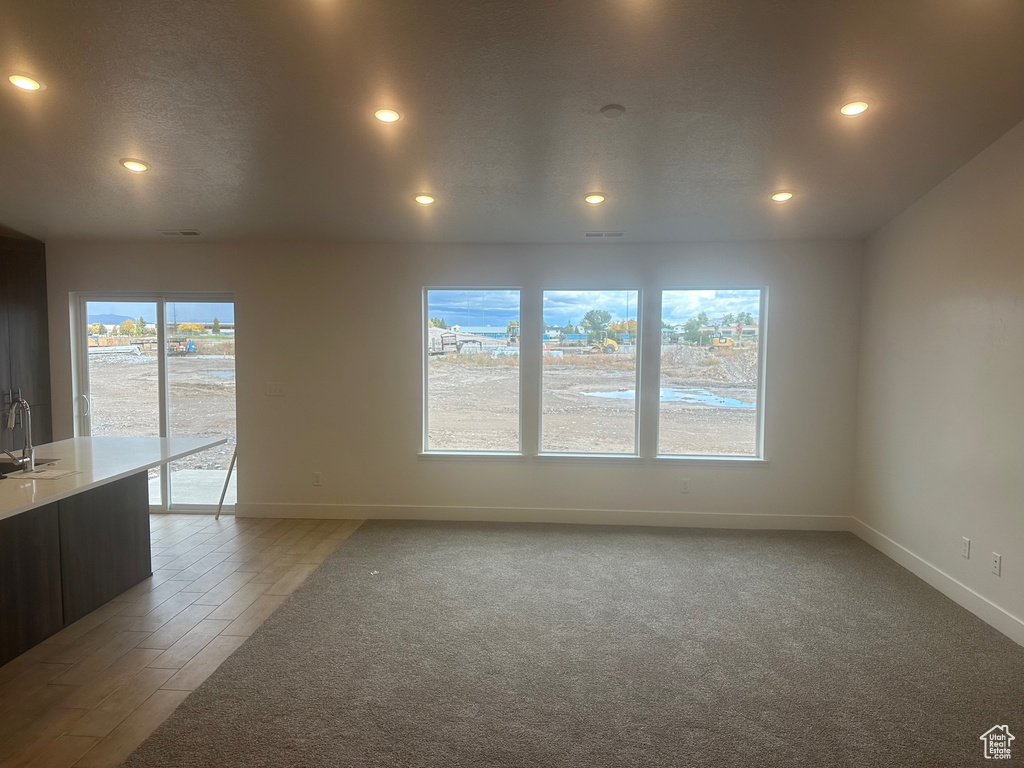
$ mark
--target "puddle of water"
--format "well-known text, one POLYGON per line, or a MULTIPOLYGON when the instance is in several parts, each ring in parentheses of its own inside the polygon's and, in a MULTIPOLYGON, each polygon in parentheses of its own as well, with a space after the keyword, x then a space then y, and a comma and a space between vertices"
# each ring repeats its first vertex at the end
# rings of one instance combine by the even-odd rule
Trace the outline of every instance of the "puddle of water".
POLYGON ((206 374, 218 378, 234 378, 236 372, 232 371, 210 371, 206 374))
MULTIPOLYGON (((681 402, 731 408, 756 408, 756 403, 743 401, 733 398, 717 395, 707 389, 691 388, 660 388, 660 402, 681 402)), ((635 400, 635 390, 618 390, 614 391, 582 393, 587 396, 615 399, 635 400)))

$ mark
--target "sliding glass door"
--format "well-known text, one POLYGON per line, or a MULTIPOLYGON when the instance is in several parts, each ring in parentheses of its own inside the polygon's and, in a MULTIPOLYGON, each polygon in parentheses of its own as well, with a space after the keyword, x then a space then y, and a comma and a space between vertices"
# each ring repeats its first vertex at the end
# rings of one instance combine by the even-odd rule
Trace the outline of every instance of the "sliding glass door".
MULTIPOLYGON (((155 437, 163 435, 160 414, 160 366, 157 324, 157 303, 153 301, 128 302, 85 301, 85 349, 88 386, 83 391, 84 416, 88 421, 88 434, 96 436, 140 437, 155 437)), ((162 507, 160 467, 149 472, 150 505, 162 507)))
MULTIPOLYGON (((78 392, 81 404, 78 434, 104 436, 226 437, 228 443, 150 472, 150 506, 177 511, 213 509, 220 500, 235 446, 236 420, 235 391, 235 330, 233 301, 227 296, 197 296, 103 295, 81 297, 79 319, 79 361, 78 392)), ((234 506, 237 498, 235 474, 231 475, 224 501, 226 510, 234 506)))
MULTIPOLYGON (((235 444, 236 422, 235 397, 235 351, 233 305, 223 302, 189 302, 175 301, 166 303, 165 315, 166 321, 168 434, 172 436, 205 437, 228 437, 228 443, 172 463, 170 467, 170 500, 172 505, 190 507, 216 505, 224 485, 235 444)), ((236 499, 235 478, 233 473, 224 503, 234 506, 236 499)))

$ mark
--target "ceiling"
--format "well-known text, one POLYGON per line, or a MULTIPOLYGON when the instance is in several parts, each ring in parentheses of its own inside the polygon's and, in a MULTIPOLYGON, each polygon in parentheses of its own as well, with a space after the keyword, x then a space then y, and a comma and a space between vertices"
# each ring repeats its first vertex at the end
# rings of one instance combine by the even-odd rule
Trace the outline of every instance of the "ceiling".
POLYGON ((157 230, 196 228, 204 240, 235 239, 454 242, 584 242, 586 230, 625 231, 619 242, 641 242, 860 237, 868 235, 1024 118, 1024 1, 1004 0, 353 0, 4 0, 0 13, 0 224, 37 237, 158 238, 157 230), (11 73, 32 74, 48 87, 32 94, 7 83, 11 73), (842 117, 837 108, 852 99, 870 102, 870 110, 857 118, 842 117), (398 109, 404 119, 388 126, 372 118, 381 106, 398 109), (136 175, 118 165, 125 156, 146 160, 152 169, 136 175), (626 107, 624 116, 610 121, 597 111, 610 102, 626 107), (795 191, 790 203, 772 203, 768 196, 779 188, 795 191), (434 206, 418 206, 412 198, 423 191, 437 197, 434 206), (582 198, 593 191, 606 195, 606 203, 589 207, 582 198))

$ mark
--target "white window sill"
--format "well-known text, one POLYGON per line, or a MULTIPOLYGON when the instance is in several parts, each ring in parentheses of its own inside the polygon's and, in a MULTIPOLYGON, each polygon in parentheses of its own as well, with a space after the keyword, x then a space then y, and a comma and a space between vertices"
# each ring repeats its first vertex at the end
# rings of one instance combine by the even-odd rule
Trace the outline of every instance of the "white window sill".
POLYGON ((419 459, 432 461, 469 460, 474 461, 487 460, 538 461, 542 463, 558 462, 579 463, 620 463, 633 465, 650 462, 662 466, 679 465, 717 467, 721 468, 762 467, 768 466, 768 461, 762 458, 739 456, 683 456, 661 455, 652 459, 628 454, 542 453, 531 456, 514 452, 431 451, 423 451, 418 454, 419 459))
POLYGON ((578 462, 595 461, 603 463, 617 462, 631 463, 635 463, 642 460, 640 456, 633 454, 612 454, 590 453, 567 453, 548 452, 540 453, 535 457, 543 462, 558 461, 578 462))
POLYGON ((418 458, 429 460, 461 460, 465 459, 476 460, 487 459, 510 460, 522 460, 526 458, 522 453, 514 452, 497 452, 447 451, 423 451, 418 454, 418 458))
POLYGON ((763 458, 743 456, 728 456, 678 455, 660 455, 654 458, 656 463, 667 465, 675 463, 685 463, 689 465, 699 464, 701 465, 727 467, 746 466, 764 467, 768 465, 768 460, 763 458))

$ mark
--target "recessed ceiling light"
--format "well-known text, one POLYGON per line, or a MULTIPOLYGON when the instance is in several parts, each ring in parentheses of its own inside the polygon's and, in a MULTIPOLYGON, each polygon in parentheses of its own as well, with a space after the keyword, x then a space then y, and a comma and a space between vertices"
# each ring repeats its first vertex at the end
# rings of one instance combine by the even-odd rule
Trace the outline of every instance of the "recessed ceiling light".
POLYGON ((603 107, 599 110, 600 114, 609 119, 616 119, 620 117, 624 114, 625 110, 623 106, 616 104, 610 104, 603 107))
POLYGON ((137 159, 125 158, 120 161, 123 166, 130 171, 137 173, 140 173, 148 170, 149 168, 148 164, 137 159))
POLYGON ((9 80, 13 85, 22 90, 29 91, 36 91, 44 89, 45 87, 42 83, 30 77, 22 75, 10 75, 9 80))
POLYGON ((861 101, 857 101, 846 104, 839 109, 841 113, 846 116, 855 116, 861 114, 867 110, 869 106, 866 102, 861 101))
POLYGON ((585 202, 591 205, 597 205, 602 203, 605 201, 605 197, 600 194, 592 194, 585 197, 585 202))
POLYGON ((399 121, 401 118, 401 114, 394 110, 390 109, 380 109, 375 111, 374 115, 380 122, 391 123, 399 121))
POLYGON ((414 198, 416 202, 422 205, 430 205, 435 202, 435 198, 430 195, 422 194, 418 195, 414 198))
POLYGON ((793 193, 789 191, 781 191, 774 193, 771 197, 772 201, 779 203, 783 203, 793 198, 793 193))

